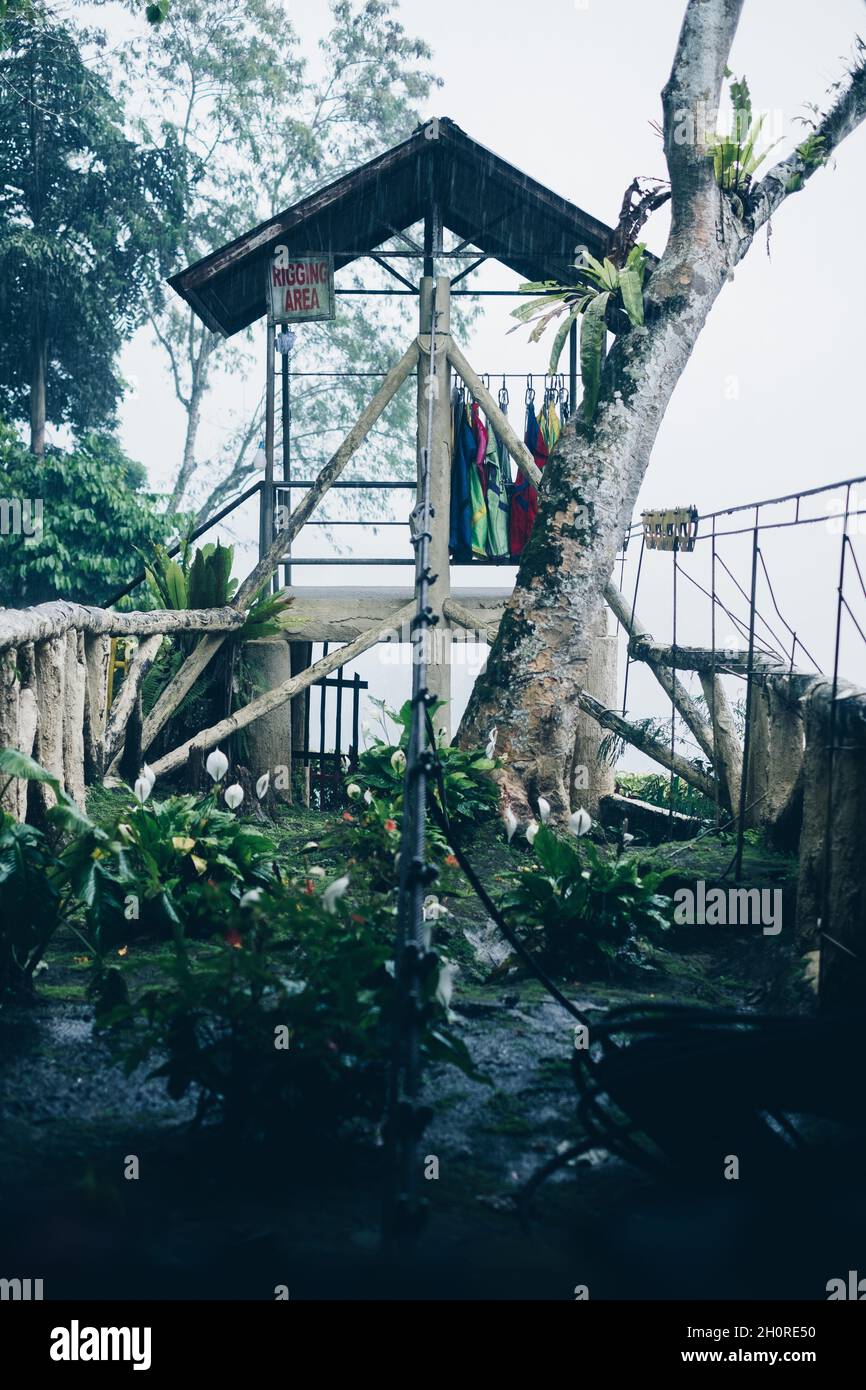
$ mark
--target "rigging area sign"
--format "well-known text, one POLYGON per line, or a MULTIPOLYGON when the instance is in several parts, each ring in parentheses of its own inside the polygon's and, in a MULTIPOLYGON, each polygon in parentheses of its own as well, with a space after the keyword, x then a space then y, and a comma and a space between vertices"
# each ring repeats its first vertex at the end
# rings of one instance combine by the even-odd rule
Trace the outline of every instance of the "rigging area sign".
POLYGON ((327 253, 299 256, 290 253, 286 246, 278 245, 268 264, 268 316, 271 323, 281 323, 335 319, 333 256, 327 253))

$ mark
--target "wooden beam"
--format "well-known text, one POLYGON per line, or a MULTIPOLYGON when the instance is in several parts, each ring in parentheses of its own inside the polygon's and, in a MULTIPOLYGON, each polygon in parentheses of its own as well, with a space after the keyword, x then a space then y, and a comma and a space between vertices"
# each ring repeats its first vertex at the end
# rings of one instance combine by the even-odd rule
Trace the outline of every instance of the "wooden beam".
POLYGON ((677 645, 675 652, 673 646, 657 643, 648 638, 638 637, 631 640, 629 650, 633 658, 664 667, 674 666, 678 669, 710 674, 716 671, 733 674, 748 675, 750 670, 755 675, 781 675, 812 680, 810 675, 791 667, 787 659, 760 651, 753 651, 750 664, 749 652, 745 649, 716 649, 677 645))
POLYGON ((271 712, 332 671, 355 658, 378 642, 382 636, 412 619, 415 613, 414 602, 391 614, 379 624, 346 646, 335 649, 314 665, 258 697, 247 705, 208 729, 201 731, 153 763, 152 770, 158 776, 174 771, 185 764, 193 743, 201 752, 213 748, 239 730, 248 726, 263 715, 271 712))
POLYGON ((452 596, 445 600, 443 608, 444 614, 450 623, 466 631, 479 634, 482 640, 490 643, 494 641, 499 625, 499 616, 486 621, 482 615, 471 611, 467 608, 456 598, 452 596))
POLYGON ((609 730, 682 778, 712 800, 716 794, 713 780, 675 752, 672 756, 670 748, 654 738, 641 728, 627 721, 613 711, 607 709, 584 690, 578 689, 577 698, 582 709, 604 728, 609 730))
POLYGON ((120 612, 63 601, 55 601, 20 610, 0 609, 0 650, 63 635, 72 629, 91 635, 145 636, 180 631, 230 631, 243 625, 243 616, 232 606, 216 609, 184 610, 156 610, 145 612, 120 612))
POLYGON ((127 723, 134 707, 143 680, 158 655, 163 639, 161 633, 149 637, 140 644, 126 673, 118 694, 112 704, 107 720, 103 742, 102 765, 103 769, 109 766, 121 748, 127 723))

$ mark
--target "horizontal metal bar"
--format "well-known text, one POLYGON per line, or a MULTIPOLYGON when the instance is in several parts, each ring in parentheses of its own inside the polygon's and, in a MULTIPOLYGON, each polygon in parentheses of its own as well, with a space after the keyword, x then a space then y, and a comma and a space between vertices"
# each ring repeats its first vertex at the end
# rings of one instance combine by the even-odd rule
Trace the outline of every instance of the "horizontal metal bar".
MULTIPOLYGON (((416 481, 405 481, 395 480, 377 481, 355 480, 339 480, 331 483, 331 488, 360 489, 380 488, 385 489, 408 489, 415 491, 417 487, 416 481)), ((297 489, 308 489, 314 485, 314 481, 290 479, 281 481, 273 480, 275 489, 283 491, 289 491, 297 489)))
MULTIPOLYGON (((290 558, 291 565, 322 566, 334 565, 341 566, 409 565, 415 564, 414 556, 408 556, 404 559, 389 557, 384 558, 374 557, 363 558, 349 557, 297 557, 294 553, 278 563, 288 563, 290 558)), ((498 560, 492 558, 452 561, 452 567, 498 567, 505 566, 518 567, 519 561, 508 556, 498 560)))

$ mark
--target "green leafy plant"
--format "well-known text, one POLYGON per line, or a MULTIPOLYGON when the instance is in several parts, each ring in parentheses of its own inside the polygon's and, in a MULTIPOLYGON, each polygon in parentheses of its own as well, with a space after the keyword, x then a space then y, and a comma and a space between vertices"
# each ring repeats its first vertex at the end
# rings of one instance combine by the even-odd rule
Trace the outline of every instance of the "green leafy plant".
MULTIPOLYGON (((51 835, 43 828, 20 823, 6 811, 0 811, 0 897, 3 901, 0 916, 0 993, 30 991, 34 975, 56 930, 79 909, 77 886, 51 835)), ((13 748, 0 748, 0 788, 4 791, 15 778, 47 784, 56 799, 46 816, 48 832, 69 833, 86 841, 89 863, 94 866, 109 846, 109 836, 89 822, 52 776, 28 756, 13 748)))
POLYGON ((177 522, 175 517, 158 512, 159 499, 146 490, 146 470, 125 454, 116 441, 108 435, 87 434, 71 450, 49 447, 41 459, 30 453, 11 426, 0 419, 0 496, 41 504, 41 526, 33 535, 13 534, 3 536, 3 563, 0 567, 0 603, 6 606, 25 606, 60 598, 101 605, 137 571, 136 548, 163 540, 177 522))
POLYGON ((728 68, 724 72, 729 81, 733 128, 730 134, 721 135, 708 146, 713 159, 714 177, 719 186, 729 194, 739 216, 744 214, 754 173, 778 140, 759 153, 757 147, 765 120, 765 112, 753 119, 751 96, 746 79, 735 80, 728 68))
MULTIPOLYGON (((154 1058, 160 1063, 151 1075, 164 1077, 172 1097, 198 1093, 198 1118, 212 1114, 237 1136, 256 1139, 302 1129, 306 1139, 330 1137, 349 1119, 379 1121, 385 1105, 396 991, 392 959, 393 912, 353 906, 345 896, 329 899, 327 890, 319 895, 307 885, 279 884, 237 908, 221 940, 192 952, 183 943, 158 982, 130 995, 123 966, 114 966, 99 979, 100 1020, 111 1027, 128 1071, 154 1058), (136 1024, 131 1034, 120 1025, 136 1024)), ((437 957, 431 950, 424 956, 421 1007, 423 1056, 448 1061, 474 1075, 466 1047, 450 1031, 437 957)))
POLYGON ((63 852, 62 860, 85 910, 85 928, 94 950, 103 951, 139 936, 176 937, 220 932, 242 896, 252 889, 271 885, 277 875, 275 842, 261 830, 217 806, 217 792, 204 796, 184 794, 138 803, 132 799, 99 831, 107 837, 110 845, 95 857, 86 834, 78 835, 63 852))
POLYGON ((516 886, 504 903, 525 933, 526 942, 551 969, 565 974, 602 968, 611 973, 627 965, 642 965, 642 942, 668 927, 671 911, 670 900, 657 891, 669 870, 641 872, 637 859, 628 855, 610 858, 585 838, 579 840, 541 825, 531 843, 535 864, 520 874, 516 886))
MULTIPOLYGON (((464 750, 446 745, 443 740, 437 738, 437 752, 442 769, 449 820, 456 825, 473 825, 493 817, 497 812, 499 797, 497 785, 490 774, 502 764, 483 750, 464 750)), ((373 737, 359 758, 356 772, 347 778, 347 784, 356 783, 399 812, 402 801, 404 770, 412 718, 411 701, 406 701, 399 711, 390 710, 383 702, 372 701, 399 730, 396 743, 387 738, 373 737)), ((435 726, 435 713, 444 703, 440 701, 431 706, 430 713, 435 726)), ((439 794, 437 785, 433 790, 438 799, 439 794)))
POLYGON ((586 251, 575 264, 578 274, 577 284, 563 287, 554 281, 523 283, 520 291, 541 296, 517 307, 511 314, 523 324, 534 322, 529 341, 538 342, 550 324, 565 315, 554 337, 550 353, 549 372, 555 372, 572 324, 581 317, 580 344, 580 360, 583 388, 582 415, 589 422, 594 417, 599 395, 609 313, 616 308, 624 312, 632 326, 643 326, 643 287, 648 263, 644 244, 638 244, 630 249, 623 266, 618 266, 606 256, 602 263, 586 251))

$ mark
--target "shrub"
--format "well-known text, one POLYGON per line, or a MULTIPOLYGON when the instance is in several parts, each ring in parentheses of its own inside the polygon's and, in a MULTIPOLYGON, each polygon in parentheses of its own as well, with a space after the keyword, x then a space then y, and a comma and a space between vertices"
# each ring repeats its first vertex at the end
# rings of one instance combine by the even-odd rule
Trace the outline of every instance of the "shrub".
POLYGON ((670 870, 641 873, 637 859, 626 855, 608 859, 592 842, 572 838, 542 825, 531 844, 536 864, 523 870, 512 893, 505 899, 504 907, 513 910, 530 946, 551 969, 566 972, 604 968, 610 973, 626 965, 642 965, 641 938, 650 937, 667 927, 671 911, 670 900, 656 891, 670 870))
MULTIPOLYGON (((102 972, 98 982, 101 1023, 111 1026, 114 1045, 129 1070, 154 1059, 159 1063, 151 1075, 164 1077, 172 1097, 198 1093, 198 1118, 213 1114, 236 1135, 260 1139, 302 1125, 306 1140, 333 1135, 347 1118, 378 1121, 385 1107, 395 1001, 392 954, 393 912, 380 908, 358 910, 309 879, 302 883, 282 883, 233 905, 222 940, 194 949, 180 942, 175 959, 158 982, 129 998, 122 965, 102 972), (131 1034, 122 1030, 124 1024, 137 1024, 131 1034)), ((450 1033, 445 1006, 437 997, 439 970, 435 953, 425 954, 421 1010, 423 1054, 429 1059, 449 1060, 472 1074, 471 1059, 463 1044, 450 1033)))
MULTIPOLYGON (((499 799, 498 787, 490 775, 501 763, 479 750, 468 751, 438 743, 437 749, 444 780, 448 817, 455 826, 475 825, 496 815, 499 799)), ((357 770, 347 781, 358 783, 398 810, 402 800, 404 767, 412 716, 411 702, 407 701, 398 712, 389 710, 382 704, 381 709, 399 728, 400 732, 397 744, 375 738, 359 757, 357 770)), ((440 797, 435 779, 431 782, 434 796, 440 797)), ((443 702, 437 702, 431 708, 432 717, 443 702)))
POLYGON ((36 459, 18 439, 13 429, 0 419, 0 495, 7 499, 42 501, 41 536, 8 535, 3 538, 4 562, 0 579, 0 603, 7 606, 26 606, 57 598, 67 598, 86 603, 101 604, 140 569, 134 548, 166 538, 177 519, 157 511, 158 499, 145 491, 146 475, 143 466, 127 457, 114 439, 106 435, 87 435, 70 451, 48 447, 43 458, 36 459))

